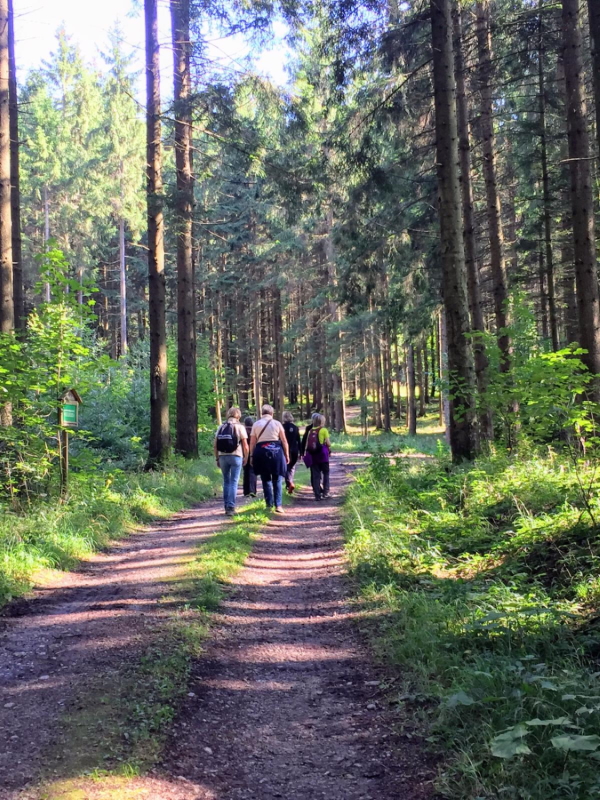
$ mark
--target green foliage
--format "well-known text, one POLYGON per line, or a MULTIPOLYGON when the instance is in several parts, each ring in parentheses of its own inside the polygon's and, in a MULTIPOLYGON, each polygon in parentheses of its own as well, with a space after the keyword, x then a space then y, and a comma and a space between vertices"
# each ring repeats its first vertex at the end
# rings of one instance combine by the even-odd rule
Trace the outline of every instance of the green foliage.
POLYGON ((447 459, 400 460, 394 465, 384 456, 374 456, 349 491, 345 512, 348 554, 366 606, 379 610, 373 630, 379 652, 402 671, 406 685, 396 701, 428 724, 431 744, 444 756, 437 785, 443 796, 464 800, 505 797, 515 800, 557 800, 566 796, 586 800, 600 791, 595 754, 600 742, 600 680, 595 665, 600 646, 596 613, 600 590, 600 546, 580 488, 581 481, 591 486, 592 512, 599 510, 598 483, 593 465, 581 463, 576 474, 571 463, 553 453, 542 455, 531 452, 518 458, 498 452, 467 467, 453 467, 447 459))
POLYGON ((592 377, 579 357, 585 352, 573 344, 556 352, 546 351, 538 336, 534 312, 531 305, 521 293, 511 296, 510 307, 511 324, 506 330, 512 344, 510 372, 500 371, 500 354, 495 335, 488 333, 472 337, 484 342, 489 360, 487 391, 478 399, 480 408, 490 411, 499 437, 511 446, 524 437, 538 443, 547 442, 575 434, 585 437, 594 432, 593 418, 598 412, 591 403, 582 401, 592 377))
POLYGON ((118 471, 113 474, 76 473, 72 475, 70 497, 66 503, 59 506, 43 502, 31 506, 25 515, 6 511, 0 516, 0 605, 30 588, 37 572, 43 568, 70 569, 77 562, 142 523, 166 516, 213 495, 220 477, 211 458, 192 462, 175 459, 167 470, 146 473, 128 474, 118 471))

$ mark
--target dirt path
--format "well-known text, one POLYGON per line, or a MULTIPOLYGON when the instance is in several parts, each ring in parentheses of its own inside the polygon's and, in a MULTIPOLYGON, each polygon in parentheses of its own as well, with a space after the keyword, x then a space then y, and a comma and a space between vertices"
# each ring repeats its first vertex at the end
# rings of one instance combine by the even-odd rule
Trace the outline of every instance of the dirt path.
MULTIPOLYGON (((345 601, 344 568, 338 504, 346 470, 340 459, 331 471, 334 499, 317 504, 304 489, 285 517, 273 518, 244 569, 234 581, 204 657, 197 664, 186 707, 174 726, 165 756, 153 776, 129 781, 134 794, 118 789, 108 795, 92 782, 68 798, 147 798, 151 800, 221 800, 286 798, 290 800, 422 800, 431 797, 431 776, 417 739, 398 733, 398 718, 389 711, 379 687, 381 678, 360 641, 352 610, 345 601)), ((62 714, 93 689, 97 676, 118 675, 125 662, 138 656, 158 621, 170 612, 160 602, 167 581, 182 563, 193 558, 196 544, 227 523, 216 500, 132 537, 108 555, 98 557, 90 570, 68 578, 69 586, 53 588, 34 601, 15 606, 11 618, 0 620, 0 800, 19 800, 40 796, 29 787, 47 763, 48 749, 60 743, 62 714)), ((56 777, 71 777, 56 764, 56 777)))
POLYGON ((346 469, 338 458, 332 472, 334 499, 317 504, 306 488, 284 518, 273 518, 235 584, 220 616, 220 624, 206 657, 198 664, 192 688, 197 697, 177 726, 164 768, 171 777, 184 776, 195 784, 190 796, 197 800, 236 800, 240 798, 302 800, 418 800, 431 796, 431 773, 424 763, 420 745, 397 733, 398 719, 394 719, 379 687, 381 678, 360 640, 352 610, 345 601, 344 566, 338 506, 346 469))
MULTIPOLYGON (((96 556, 85 571, 56 576, 57 584, 38 591, 34 599, 16 602, 0 620, 0 799, 7 800, 21 797, 20 791, 48 767, 48 753, 60 749, 63 716, 99 692, 98 686, 119 678, 128 664, 138 659, 169 612, 161 600, 167 589, 167 584, 186 562, 193 560, 197 544, 226 524, 220 501, 214 501, 178 514, 172 519, 133 534, 106 554, 96 556)), ((80 762, 85 764, 86 741, 80 743, 80 762)), ((63 774, 62 765, 54 765, 58 775, 63 774)), ((90 754, 90 767, 98 766, 90 754)))

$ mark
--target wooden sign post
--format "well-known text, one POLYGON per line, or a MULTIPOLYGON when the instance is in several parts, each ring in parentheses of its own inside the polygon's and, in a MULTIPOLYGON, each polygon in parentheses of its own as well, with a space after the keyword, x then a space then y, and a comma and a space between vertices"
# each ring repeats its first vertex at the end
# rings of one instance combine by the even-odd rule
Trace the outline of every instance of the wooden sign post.
POLYGON ((82 402, 80 396, 74 388, 66 391, 61 395, 58 408, 58 421, 59 425, 58 434, 58 438, 60 458, 60 474, 61 496, 64 500, 68 492, 69 456, 69 428, 77 428, 79 424, 79 407, 82 402))

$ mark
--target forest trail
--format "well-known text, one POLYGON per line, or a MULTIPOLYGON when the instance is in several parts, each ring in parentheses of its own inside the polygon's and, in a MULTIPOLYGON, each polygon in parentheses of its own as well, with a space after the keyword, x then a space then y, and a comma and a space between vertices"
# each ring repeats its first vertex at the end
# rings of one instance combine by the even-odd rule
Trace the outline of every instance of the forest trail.
MULTIPOLYGON (((275 517, 268 523, 244 569, 234 578, 203 657, 197 662, 185 706, 174 726, 163 758, 152 777, 131 779, 130 790, 103 795, 99 783, 85 780, 75 794, 51 794, 51 798, 141 797, 150 800, 220 800, 288 798, 299 800, 421 800, 431 796, 431 771, 409 726, 402 735, 379 686, 382 677, 360 640, 352 608, 347 604, 338 499, 346 477, 348 457, 337 457, 332 468, 333 499, 317 504, 305 488, 284 517, 275 517)), ((27 786, 47 764, 44 757, 52 741, 60 738, 60 715, 93 689, 97 674, 119 673, 123 660, 134 658, 155 627, 156 617, 170 613, 159 602, 175 565, 193 557, 197 542, 225 524, 220 503, 216 500, 131 537, 109 555, 100 557, 89 571, 76 576, 68 589, 51 591, 48 599, 24 605, 25 615, 2 620, 0 729, 11 734, 0 755, 0 798, 8 800, 45 796, 27 786)), ((75 777, 57 763, 53 764, 57 778, 75 777)))

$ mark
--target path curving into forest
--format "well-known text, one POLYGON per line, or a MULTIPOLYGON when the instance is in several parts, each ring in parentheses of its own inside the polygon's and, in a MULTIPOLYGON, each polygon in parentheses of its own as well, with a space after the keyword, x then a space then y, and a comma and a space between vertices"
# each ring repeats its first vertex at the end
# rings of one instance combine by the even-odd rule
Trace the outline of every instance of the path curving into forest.
MULTIPOLYGON (((293 800, 423 800, 432 797, 431 768, 409 724, 402 733, 398 714, 392 712, 379 685, 385 677, 374 663, 360 635, 347 594, 339 506, 349 458, 335 457, 332 472, 333 499, 316 504, 308 489, 303 489, 284 517, 274 517, 266 527, 244 569, 234 578, 203 656, 195 665, 189 698, 173 727, 163 758, 153 775, 130 780, 131 795, 117 790, 110 799, 133 796, 155 800, 222 800, 287 798, 293 800)), ((69 587, 55 588, 32 602, 14 606, 14 615, 0 622, 0 731, 8 732, 0 746, 0 799, 22 800, 41 797, 34 784, 41 770, 48 772, 47 752, 61 737, 61 715, 92 691, 99 673, 117 676, 124 663, 141 652, 158 618, 170 613, 160 602, 167 582, 181 562, 193 558, 197 543, 226 523, 218 500, 186 512, 127 540, 108 555, 96 558, 90 569, 69 578, 69 587)), ((78 788, 77 800, 105 797, 98 783, 90 782, 78 788)), ((58 777, 64 774, 58 761, 53 770, 58 777)))

